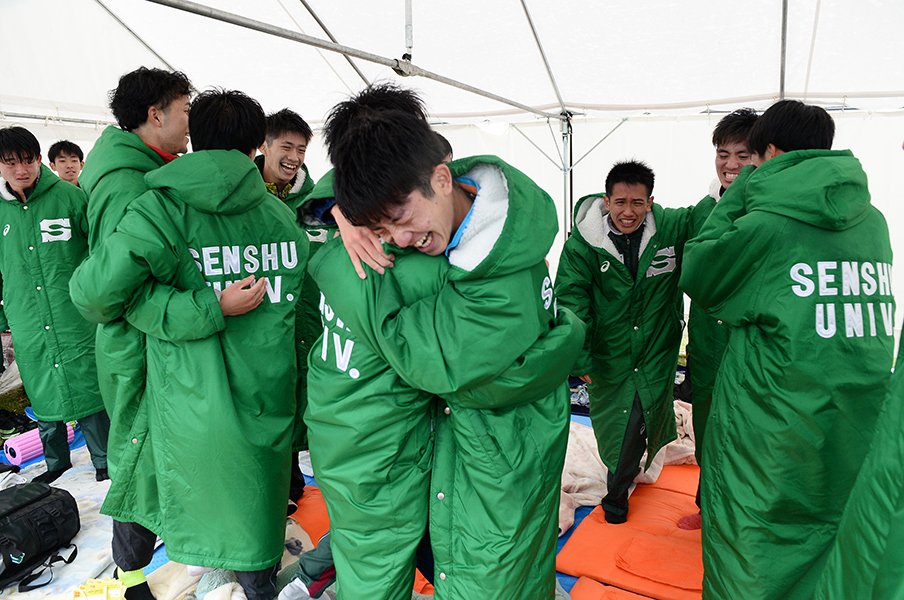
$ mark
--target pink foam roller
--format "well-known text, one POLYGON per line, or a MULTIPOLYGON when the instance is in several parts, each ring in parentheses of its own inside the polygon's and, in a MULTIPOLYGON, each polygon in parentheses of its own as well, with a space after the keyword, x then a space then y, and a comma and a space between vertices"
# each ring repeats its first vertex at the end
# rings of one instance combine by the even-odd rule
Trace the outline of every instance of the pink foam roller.
MULTIPOLYGON (((34 429, 9 439, 4 444, 3 449, 6 457, 10 464, 18 466, 25 462, 43 454, 44 450, 43 445, 40 439, 38 429, 34 429)), ((68 442, 71 443, 74 438, 74 432, 72 426, 67 423, 67 430, 68 442)))

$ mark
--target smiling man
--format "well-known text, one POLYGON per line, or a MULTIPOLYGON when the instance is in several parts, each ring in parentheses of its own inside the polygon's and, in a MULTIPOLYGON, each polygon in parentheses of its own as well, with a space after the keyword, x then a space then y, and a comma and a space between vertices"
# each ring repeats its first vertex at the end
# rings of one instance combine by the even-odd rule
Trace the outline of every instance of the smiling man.
POLYGON ((618 524, 627 521, 629 488, 638 472, 642 455, 647 451, 647 468, 657 452, 676 436, 672 389, 682 328, 683 297, 678 288, 681 259, 693 209, 664 209, 653 202, 654 172, 643 162, 631 161, 614 164, 605 181, 606 194, 582 197, 575 209, 575 227, 564 247, 557 274, 556 291, 560 306, 572 309, 589 327, 583 358, 574 371, 589 385, 590 414, 601 457, 608 470, 607 495, 602 502, 607 522, 618 524))
MULTIPOLYGON (((695 439, 695 454, 698 464, 702 464, 705 428, 711 405, 713 388, 721 359, 728 341, 728 330, 722 321, 711 316, 696 303, 691 302, 688 326, 688 375, 692 386, 693 420, 695 439)), ((747 140, 749 132, 758 118, 754 109, 742 108, 727 115, 720 120, 713 132, 712 141, 716 151, 715 164, 717 178, 711 183, 709 193, 695 207, 691 223, 690 238, 694 237, 700 230, 719 200, 745 166, 751 164, 751 153, 747 140)), ((679 519, 678 526, 683 529, 700 529, 702 522, 699 512, 679 519)), ((699 484, 695 503, 699 508, 701 504, 699 484)))
MULTIPOLYGON (((894 324, 890 274, 892 255, 886 219, 871 203, 866 172, 849 150, 831 150, 835 131, 834 119, 822 108, 787 99, 773 105, 758 118, 748 137, 755 167, 745 167, 713 211, 698 235, 688 243, 681 285, 692 299, 731 327, 715 386, 702 467, 704 596, 708 598, 812 598, 833 543, 842 514, 876 430, 893 356, 894 324)), ((893 594, 840 594, 832 597, 901 597, 893 594)), ((896 483, 885 479, 884 488, 891 489, 896 483)))
POLYGON ((375 229, 397 254, 396 266, 382 274, 359 279, 338 241, 328 242, 309 267, 320 288, 325 334, 311 356, 311 391, 306 417, 311 433, 312 458, 331 516, 333 550, 341 598, 410 598, 415 551, 427 519, 435 562, 437 597, 550 598, 555 585, 554 551, 557 535, 557 508, 568 426, 567 374, 580 347, 584 329, 569 311, 556 311, 550 277, 544 259, 558 230, 553 200, 528 177, 495 157, 479 156, 443 164, 446 152, 424 118, 403 110, 369 111, 367 100, 374 92, 402 98, 408 92, 386 85, 372 87, 333 109, 324 133, 334 166, 334 196, 350 223, 375 229))
MULTIPOLYGON (((249 311, 264 281, 262 277, 251 290, 238 285, 230 286, 218 297, 210 287, 182 291, 149 278, 139 298, 129 307, 127 313, 98 326, 96 347, 99 387, 111 421, 109 440, 109 472, 113 482, 102 509, 113 518, 113 559, 127 588, 125 595, 128 600, 152 598, 142 570, 152 558, 157 536, 136 520, 135 514, 146 514, 155 509, 154 504, 140 505, 141 495, 132 494, 132 487, 155 487, 153 454, 135 441, 147 436, 147 419, 141 416, 146 374, 146 334, 171 341, 202 339, 225 328, 224 316, 249 311)), ((191 83, 183 73, 141 67, 122 76, 110 94, 110 107, 119 125, 106 128, 90 152, 80 178, 81 187, 88 195, 88 248, 93 254, 116 229, 131 204, 148 189, 145 175, 177 159, 177 155, 187 152, 191 83)))
POLYGON ((306 150, 313 134, 311 128, 301 116, 286 107, 275 113, 268 115, 266 140, 260 147, 261 156, 256 157, 255 162, 259 169, 269 191, 295 210, 300 206, 301 202, 314 187, 314 183, 304 162, 306 150))
POLYGON ((78 186, 78 177, 84 165, 83 159, 84 155, 80 147, 74 143, 67 140, 61 140, 51 145, 48 151, 48 158, 51 168, 61 180, 66 181, 74 185, 78 186))

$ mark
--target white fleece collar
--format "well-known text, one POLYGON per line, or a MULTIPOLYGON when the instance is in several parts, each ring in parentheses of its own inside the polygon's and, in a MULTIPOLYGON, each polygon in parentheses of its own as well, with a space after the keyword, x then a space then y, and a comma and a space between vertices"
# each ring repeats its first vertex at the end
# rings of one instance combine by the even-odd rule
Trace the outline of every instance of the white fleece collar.
POLYGON ((504 174, 497 166, 481 164, 464 175, 475 181, 479 187, 478 193, 474 200, 470 219, 462 234, 458 246, 449 253, 450 264, 467 271, 472 271, 488 257, 501 235, 507 217, 509 205, 509 190, 504 174))
POLYGON ((720 180, 717 178, 711 182, 709 191, 709 195, 717 201, 720 200, 722 194, 721 189, 722 188, 720 180))
MULTIPOLYGON (((609 212, 605 207, 602 197, 588 199, 581 205, 576 216, 576 226, 581 235, 588 244, 596 248, 603 249, 623 263, 623 258, 609 236, 611 229, 608 217, 609 212)), ((642 256, 650 240, 656 232, 656 226, 652 211, 645 214, 643 233, 638 255, 642 256)))
POLYGON ((297 174, 296 175, 296 180, 291 189, 289 193, 294 194, 300 192, 308 176, 307 172, 303 169, 303 165, 301 165, 297 174))
POLYGON ((20 200, 7 188, 7 182, 0 176, 0 197, 7 201, 15 201, 20 200))

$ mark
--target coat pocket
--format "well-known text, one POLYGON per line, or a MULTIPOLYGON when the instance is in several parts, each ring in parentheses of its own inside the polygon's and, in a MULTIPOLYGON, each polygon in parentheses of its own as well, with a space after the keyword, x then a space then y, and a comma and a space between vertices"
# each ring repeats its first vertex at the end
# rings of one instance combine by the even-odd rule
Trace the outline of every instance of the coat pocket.
POLYGON ((465 449, 464 455, 474 454, 494 476, 503 477, 513 472, 514 468, 497 436, 495 435, 493 426, 485 411, 465 409, 458 409, 458 419, 466 418, 468 428, 471 433, 470 440, 462 440, 466 442, 471 441, 473 449, 465 449))

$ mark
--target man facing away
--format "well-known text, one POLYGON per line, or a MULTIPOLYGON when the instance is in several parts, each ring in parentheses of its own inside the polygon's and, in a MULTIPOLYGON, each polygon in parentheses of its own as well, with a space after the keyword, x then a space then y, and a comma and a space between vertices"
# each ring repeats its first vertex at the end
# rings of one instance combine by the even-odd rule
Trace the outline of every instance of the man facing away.
POLYGON ((890 283, 892 253, 885 218, 871 205, 866 175, 851 151, 831 150, 835 123, 824 109, 794 101, 780 101, 760 116, 747 137, 756 167, 745 167, 713 210, 698 236, 688 243, 681 283, 694 302, 731 327, 715 387, 702 468, 704 595, 714 598, 811 598, 836 533, 841 514, 871 442, 892 363, 894 303, 890 283))
POLYGON ((226 317, 223 329, 204 337, 178 342, 147 335, 148 378, 137 418, 147 424, 145 433, 132 441, 140 456, 120 462, 121 476, 113 480, 122 495, 136 498, 134 520, 164 539, 170 558, 193 565, 234 570, 248 599, 269 599, 275 595, 275 575, 283 551, 292 437, 296 413, 296 314, 308 253, 308 241, 296 224, 293 212, 267 192, 252 159, 265 134, 265 117, 258 103, 238 91, 209 91, 198 96, 191 108, 191 132, 195 151, 147 175, 148 192, 133 202, 114 232, 78 270, 69 287, 82 313, 102 320, 124 309, 150 278, 182 290, 208 289, 217 294, 252 277, 266 282, 258 308, 241 315, 226 317), (139 473, 150 464, 153 470, 139 473))

